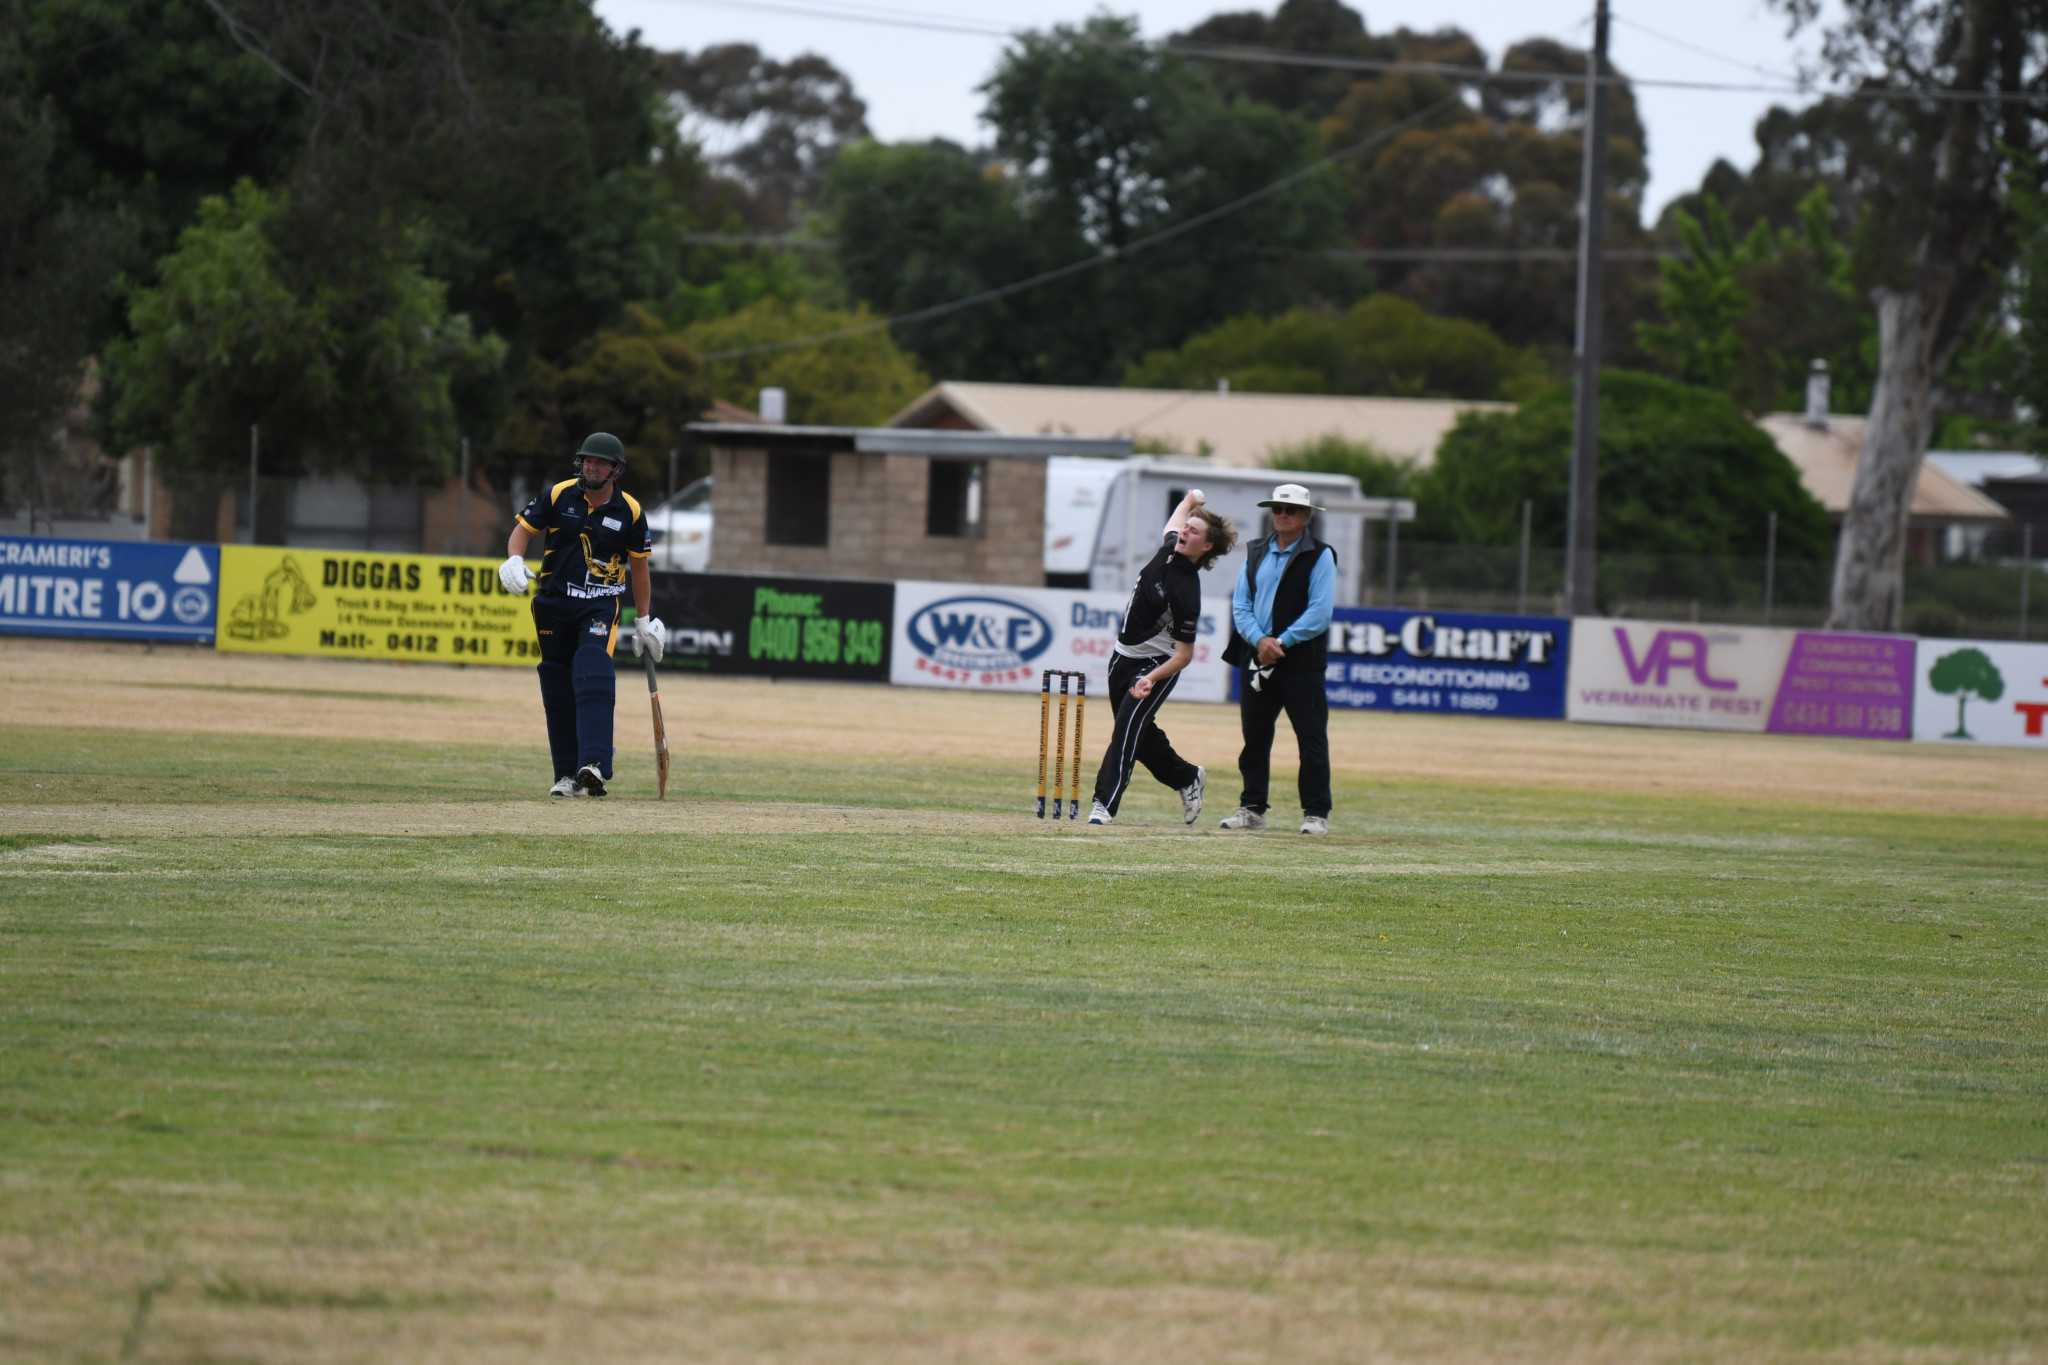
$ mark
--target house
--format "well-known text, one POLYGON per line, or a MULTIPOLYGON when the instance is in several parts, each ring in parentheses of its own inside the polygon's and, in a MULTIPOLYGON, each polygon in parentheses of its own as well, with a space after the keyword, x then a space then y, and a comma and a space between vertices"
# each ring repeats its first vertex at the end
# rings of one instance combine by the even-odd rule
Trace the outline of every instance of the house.
MULTIPOLYGON (((2009 522, 2010 514, 1999 503, 1953 476, 1932 458, 1922 464, 1910 511, 1908 556, 1928 564, 1980 555, 1986 533, 2009 522)), ((1757 421, 1799 471, 1803 485, 1825 509, 1838 527, 1849 509, 1867 419, 1860 417, 1819 413, 1774 413, 1757 421)))
POLYGON ((1221 466, 1264 468, 1276 450, 1334 433, 1425 468, 1433 459, 1438 444, 1463 412, 1512 410, 1511 404, 1458 400, 1169 390, 946 381, 937 384, 890 419, 885 426, 987 432, 1020 435, 1057 433, 1125 439, 1142 452, 1209 456, 1221 466))
POLYGON ((720 573, 788 574, 830 578, 917 579, 1037 586, 1044 584, 1046 460, 1059 456, 1124 457, 1132 450, 1128 439, 942 430, 795 425, 751 420, 693 422, 689 432, 709 453, 716 502, 708 569, 720 573))

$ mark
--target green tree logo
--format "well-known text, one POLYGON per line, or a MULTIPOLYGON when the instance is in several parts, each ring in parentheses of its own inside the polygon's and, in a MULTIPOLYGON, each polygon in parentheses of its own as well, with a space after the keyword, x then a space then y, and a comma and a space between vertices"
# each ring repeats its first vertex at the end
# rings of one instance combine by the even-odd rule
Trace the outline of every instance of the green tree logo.
POLYGON ((1929 684, 1938 692, 1958 696, 1958 726, 1947 738, 1974 739, 1966 730, 1964 711, 1968 699, 1973 696, 1989 701, 1997 701, 2005 691, 2002 676, 1987 655, 1975 648, 1965 648, 1946 655, 1936 661, 1929 673, 1929 684))

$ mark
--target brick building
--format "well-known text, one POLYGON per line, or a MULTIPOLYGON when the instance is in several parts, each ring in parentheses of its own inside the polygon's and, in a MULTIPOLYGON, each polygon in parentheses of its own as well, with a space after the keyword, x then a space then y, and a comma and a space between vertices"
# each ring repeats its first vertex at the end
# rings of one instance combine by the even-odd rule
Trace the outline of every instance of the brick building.
POLYGON ((689 428, 709 452, 717 506, 709 564, 710 571, 875 579, 918 579, 1038 586, 1044 582, 1045 459, 1055 456, 1125 456, 1131 452, 1129 439, 1007 435, 974 431, 802 426, 748 422, 703 422, 689 428))

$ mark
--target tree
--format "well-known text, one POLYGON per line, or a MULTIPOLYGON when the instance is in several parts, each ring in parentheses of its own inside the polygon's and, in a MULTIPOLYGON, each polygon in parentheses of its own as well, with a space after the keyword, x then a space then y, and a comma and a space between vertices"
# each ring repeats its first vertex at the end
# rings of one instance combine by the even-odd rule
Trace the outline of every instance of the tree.
POLYGON ((686 445, 686 428, 711 401, 711 388, 693 349, 647 309, 629 305, 618 326, 598 332, 581 343, 559 364, 536 356, 521 380, 500 442, 504 451, 537 465, 565 462, 589 432, 612 432, 625 445, 633 484, 642 489, 661 487, 667 473, 667 452, 686 445))
MULTIPOLYGON (((1387 61, 1402 57, 1402 47, 1390 39, 1369 37, 1362 16, 1337 0, 1283 0, 1271 18, 1255 11, 1219 13, 1170 40, 1171 45, 1199 44, 1345 56, 1387 61)), ((1317 120, 1325 116, 1346 96, 1356 75, 1340 69, 1318 69, 1289 64, 1230 60, 1200 63, 1218 92, 1226 99, 1248 99, 1317 120)))
MULTIPOLYGON (((119 238, 110 213, 66 201, 55 192, 56 120, 48 103, 29 88, 27 59, 21 48, 22 7, 18 0, 0 0, 0 183, 8 188, 0 200, 0 454, 38 453, 78 396, 92 325, 102 310, 119 238)), ((7 493, 36 495, 17 475, 7 493)))
POLYGON ((1522 397, 1541 386, 1544 375, 1534 357, 1506 346, 1480 323, 1432 317, 1409 300, 1378 294, 1341 313, 1297 308, 1275 318, 1241 317, 1193 338, 1176 350, 1155 352, 1125 371, 1126 386, 1208 389, 1223 377, 1241 391, 1363 394, 1484 399, 1522 397))
POLYGON ((1108 257, 1099 267, 1014 297, 1005 310, 979 310, 946 329, 903 328, 902 338, 929 365, 959 376, 1074 383, 1112 382, 1143 355, 1245 312, 1274 313, 1315 294, 1320 281, 1349 294, 1345 273, 1317 259, 1336 238, 1341 189, 1335 176, 1318 176, 1234 214, 1229 220, 1136 252, 1138 240, 1235 200, 1316 159, 1316 132, 1299 118, 1250 102, 1227 103, 1182 59, 1140 43, 1134 21, 1099 15, 1083 24, 1024 34, 1010 44, 987 83, 984 119, 995 128, 1000 181, 978 191, 963 183, 963 155, 936 149, 900 160, 844 157, 829 186, 840 211, 837 228, 855 297, 889 314, 940 302, 934 284, 1000 286, 1050 268, 1108 257), (900 204, 874 187, 884 177, 903 190, 900 204), (1021 321, 1022 339, 1003 334, 1021 321), (1022 255, 990 248, 1015 243, 1022 255))
POLYGON ((1775 231, 1762 216, 1754 220, 1747 235, 1736 237, 1727 211, 1711 192, 1692 197, 1705 222, 1680 207, 1670 211, 1668 225, 1687 255, 1662 261, 1664 324, 1638 324, 1639 345, 1683 382, 1730 389, 1743 409, 1755 413, 1800 406, 1811 358, 1828 360, 1838 406, 1855 404, 1868 389, 1863 350, 1869 336, 1868 313, 1857 306, 1848 252, 1835 240, 1828 187, 1816 183, 1794 208, 1794 225, 1775 231))
MULTIPOLYGON (((1769 512, 1778 513, 1778 552, 1788 559, 1821 560, 1829 550, 1830 530, 1827 513, 1802 486, 1797 471, 1770 438, 1744 418, 1725 392, 1683 385, 1659 376, 1609 370, 1602 377, 1598 541, 1605 554, 1763 558, 1769 512)), ((1508 413, 1466 413, 1445 437, 1416 494, 1423 539, 1470 545, 1513 545, 1519 539, 1521 502, 1532 501, 1532 534, 1539 543, 1564 543, 1573 423, 1573 385, 1553 387, 1508 413)))
MULTIPOLYGON (((2039 36, 2048 24, 2048 4, 2040 0, 1844 0, 1842 21, 1828 31, 1826 53, 1836 76, 1876 87, 1925 93, 1922 97, 1864 101, 1866 113, 1893 149, 1897 172, 1872 186, 1857 247, 1879 320, 1878 370, 1850 505, 1838 544, 1829 623, 1843 629, 1897 629, 1901 621, 1908 518, 1922 460, 1933 429, 1935 384, 1970 338, 2016 252, 2011 209, 2000 193, 2001 146, 2030 161, 2042 144, 2041 96, 2048 86, 2039 36), (2034 94, 2036 100, 1986 100, 1993 91, 2034 94)), ((1778 0, 1798 24, 1814 22, 1821 7, 1813 0, 1778 0)))
POLYGON ((121 445, 154 444, 167 471, 234 472, 244 466, 250 425, 264 428, 266 450, 293 471, 345 471, 380 480, 406 482, 444 474, 458 439, 454 386, 501 366, 506 347, 497 337, 474 337, 467 317, 446 312, 445 287, 419 271, 412 234, 389 232, 361 242, 343 270, 329 257, 315 274, 272 238, 288 219, 285 199, 245 182, 230 197, 202 200, 198 222, 180 235, 177 250, 161 262, 157 283, 130 289, 130 338, 117 339, 106 348, 105 369, 114 394, 110 426, 121 445))
POLYGON ((1348 475, 1358 479, 1363 497, 1414 497, 1419 479, 1412 463, 1387 454, 1368 442, 1355 441, 1333 432, 1315 438, 1272 448, 1266 454, 1266 465, 1275 469, 1348 475))
MULTIPOLYGON (((787 390, 791 422, 809 424, 876 425, 905 406, 931 385, 928 377, 892 340, 885 328, 809 347, 705 362, 713 394, 752 409, 761 387, 781 387, 787 390)), ((873 321, 866 311, 827 310, 808 304, 763 300, 727 318, 697 324, 685 330, 685 339, 701 355, 824 333, 873 321)))
POLYGON ((1958 728, 1945 738, 1972 739, 1965 726, 1966 701, 1973 695, 1987 701, 1997 701, 2004 693, 2003 677, 1987 655, 1975 648, 1964 648, 1948 654, 1935 661, 1929 673, 1929 684, 1936 691, 1946 695, 1956 695, 1958 702, 1958 728))
POLYGON ((807 52, 786 63, 767 58, 752 43, 711 46, 697 53, 663 53, 657 64, 662 87, 685 107, 690 125, 683 131, 695 141, 725 143, 713 151, 713 163, 743 190, 736 205, 748 225, 758 230, 786 231, 799 208, 813 203, 839 148, 867 137, 866 105, 856 96, 851 80, 827 59, 807 52))

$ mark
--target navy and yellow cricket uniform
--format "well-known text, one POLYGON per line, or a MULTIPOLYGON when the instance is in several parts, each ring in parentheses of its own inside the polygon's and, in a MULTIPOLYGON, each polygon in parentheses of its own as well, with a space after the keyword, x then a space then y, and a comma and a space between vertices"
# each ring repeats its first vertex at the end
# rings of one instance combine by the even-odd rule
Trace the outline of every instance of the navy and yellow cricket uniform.
POLYGON ((611 778, 616 681, 612 660, 622 599, 628 588, 630 561, 651 555, 651 535, 640 502, 616 488, 607 502, 593 507, 577 479, 568 479, 534 498, 517 517, 529 531, 544 535, 542 566, 532 607, 542 661, 537 665, 556 779, 573 776, 584 765, 596 764, 607 781, 611 778))

